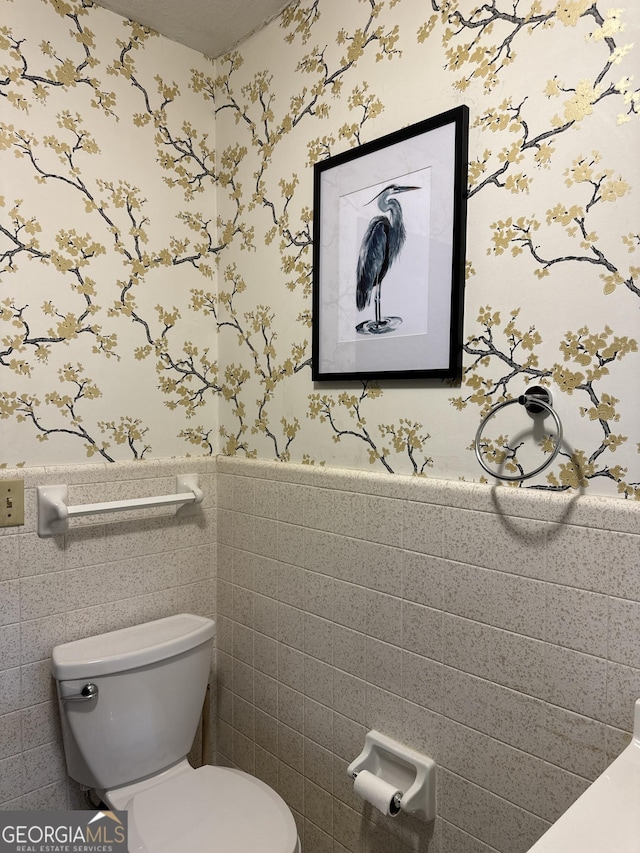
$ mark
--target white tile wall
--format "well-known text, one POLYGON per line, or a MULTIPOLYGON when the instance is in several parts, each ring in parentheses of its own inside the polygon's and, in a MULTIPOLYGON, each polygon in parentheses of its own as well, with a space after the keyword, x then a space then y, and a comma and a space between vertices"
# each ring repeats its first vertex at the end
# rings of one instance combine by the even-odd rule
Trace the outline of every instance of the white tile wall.
POLYGON ((2 472, 2 476, 25 476, 27 508, 26 526, 0 532, 0 808, 63 808, 79 804, 77 789, 66 780, 49 655, 53 644, 187 609, 217 617, 218 759, 258 774, 284 796, 295 814, 306 853, 523 853, 627 744, 640 683, 640 505, 624 501, 548 494, 516 489, 228 459, 184 460, 2 472), (433 756, 438 763, 438 818, 433 826, 408 819, 386 820, 356 798, 344 771, 373 726, 433 756), (35 485, 68 481, 73 503, 170 491, 175 473, 198 470, 206 494, 202 515, 178 522, 162 510, 89 524, 76 519, 68 535, 42 540, 35 533, 35 485))
POLYGON ((83 807, 76 785, 67 779, 62 747, 55 687, 50 674, 50 653, 55 644, 187 610, 212 617, 215 611, 216 523, 215 460, 178 459, 165 462, 126 463, 2 471, 0 476, 25 478, 25 526, 0 530, 0 809, 83 807), (44 539, 36 534, 36 485, 68 483, 70 504, 87 503, 173 492, 176 473, 197 472, 205 496, 201 512, 179 520, 170 509, 147 511, 71 520, 68 534, 44 539))
POLYGON ((229 459, 218 459, 218 538, 219 760, 253 772, 278 789, 295 812, 306 853, 406 853, 523 853, 628 743, 635 698, 640 697, 640 504, 530 491, 229 459), (433 827, 409 819, 385 820, 355 796, 344 769, 362 748, 365 732, 373 726, 433 756, 438 763, 438 817, 433 827))

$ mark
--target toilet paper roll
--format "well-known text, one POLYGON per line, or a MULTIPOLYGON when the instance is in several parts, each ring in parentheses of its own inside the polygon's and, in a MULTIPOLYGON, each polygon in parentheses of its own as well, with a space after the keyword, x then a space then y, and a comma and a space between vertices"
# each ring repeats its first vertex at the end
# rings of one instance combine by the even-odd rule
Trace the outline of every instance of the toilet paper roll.
POLYGON ((398 797, 398 803, 403 794, 396 787, 367 770, 363 770, 358 773, 354 782, 354 792, 376 808, 385 815, 396 816, 400 810, 394 801, 394 797, 398 797))

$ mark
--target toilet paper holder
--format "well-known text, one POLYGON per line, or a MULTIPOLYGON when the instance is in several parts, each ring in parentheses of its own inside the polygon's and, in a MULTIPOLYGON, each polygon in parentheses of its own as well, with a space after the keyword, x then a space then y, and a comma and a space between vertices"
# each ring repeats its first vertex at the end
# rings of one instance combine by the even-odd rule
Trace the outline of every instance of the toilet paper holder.
POLYGON ((354 781, 360 772, 367 771, 397 789, 398 794, 394 796, 389 813, 393 815, 401 811, 428 822, 435 818, 436 810, 436 763, 429 757, 375 730, 371 730, 365 736, 365 746, 360 755, 347 767, 347 773, 354 781))

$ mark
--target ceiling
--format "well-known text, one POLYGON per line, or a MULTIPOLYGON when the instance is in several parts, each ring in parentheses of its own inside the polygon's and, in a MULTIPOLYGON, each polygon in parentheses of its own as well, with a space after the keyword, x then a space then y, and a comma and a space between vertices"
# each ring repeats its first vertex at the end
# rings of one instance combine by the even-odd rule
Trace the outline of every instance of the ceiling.
POLYGON ((93 0, 100 6, 157 31, 171 40, 181 43, 215 59, 231 49, 239 42, 260 28, 269 21, 287 5, 287 0, 93 0))

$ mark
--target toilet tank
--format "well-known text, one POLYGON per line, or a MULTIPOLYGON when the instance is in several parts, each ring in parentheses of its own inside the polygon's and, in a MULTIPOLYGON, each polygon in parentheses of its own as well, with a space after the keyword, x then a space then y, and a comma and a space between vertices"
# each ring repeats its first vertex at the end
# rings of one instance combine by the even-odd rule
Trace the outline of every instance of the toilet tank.
POLYGON ((181 614, 57 646, 52 651, 52 672, 57 681, 65 752, 69 775, 85 786, 104 790, 131 783, 164 770, 187 755, 196 733, 210 672, 214 621, 190 614, 181 614), (99 689, 97 695, 85 702, 64 698, 78 696, 89 681, 99 689))

